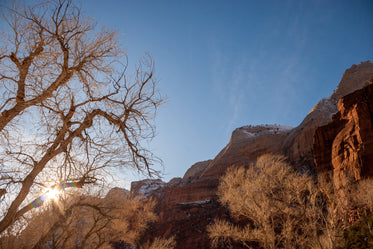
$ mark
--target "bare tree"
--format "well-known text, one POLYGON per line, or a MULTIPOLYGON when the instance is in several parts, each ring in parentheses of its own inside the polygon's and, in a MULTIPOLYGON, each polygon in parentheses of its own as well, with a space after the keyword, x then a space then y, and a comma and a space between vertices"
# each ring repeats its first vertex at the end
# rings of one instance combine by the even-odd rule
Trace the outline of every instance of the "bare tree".
POLYGON ((347 242, 344 237, 353 226, 359 223, 362 217, 373 210, 373 180, 368 178, 357 181, 353 179, 347 179, 345 185, 341 188, 337 189, 333 181, 333 173, 318 174, 318 187, 322 193, 325 204, 322 206, 323 210, 319 210, 322 223, 320 227, 322 231, 319 238, 322 242, 324 248, 349 248, 347 242))
POLYGON ((154 65, 152 58, 147 56, 140 60, 133 75, 126 76, 126 61, 115 32, 105 29, 97 30, 95 21, 82 15, 79 8, 73 5, 71 0, 52 0, 29 6, 23 5, 13 2, 11 6, 2 6, 3 18, 8 26, 4 31, 0 43, 0 121, 1 146, 0 151, 0 180, 1 206, 0 235, 30 209, 24 208, 42 189, 68 179, 78 182, 82 186, 88 183, 94 183, 106 175, 109 167, 123 166, 136 168, 151 175, 156 172, 151 167, 155 161, 153 154, 142 146, 142 141, 150 139, 154 136, 154 127, 152 123, 158 106, 162 103, 162 98, 156 88, 156 82, 153 75, 154 65))
POLYGON ((221 243, 233 241, 240 243, 249 248, 251 242, 256 242, 265 248, 321 248, 318 238, 320 215, 320 208, 318 204, 320 193, 309 175, 301 175, 294 171, 290 167, 281 156, 266 155, 259 158, 255 164, 246 169, 242 167, 229 169, 220 184, 218 194, 223 204, 228 205, 231 214, 237 219, 246 220, 246 226, 238 226, 223 220, 219 220, 208 228, 210 237, 215 246, 221 243))
POLYGON ((47 205, 44 205, 42 209, 37 211, 33 211, 33 215, 28 215, 27 227, 17 235, 17 240, 13 239, 15 235, 4 237, 0 242, 0 248, 28 248, 32 249, 49 248, 75 248, 79 249, 90 248, 112 248, 111 243, 118 240, 125 242, 133 247, 144 244, 144 248, 158 248, 170 249, 174 247, 174 242, 173 238, 168 239, 158 238, 151 242, 140 242, 140 236, 147 228, 149 223, 158 219, 154 211, 155 201, 151 199, 142 199, 138 198, 134 199, 123 195, 113 195, 102 198, 96 197, 99 195, 91 196, 72 191, 47 205))
POLYGON ((359 211, 372 210, 373 206, 372 188, 373 180, 367 179, 346 185, 345 189, 336 190, 330 175, 326 174, 319 174, 317 183, 309 175, 301 174, 295 171, 286 163, 285 158, 280 156, 264 155, 258 159, 256 163, 247 168, 239 167, 231 167, 222 179, 218 192, 222 204, 227 205, 229 210, 233 217, 240 221, 240 225, 236 225, 224 220, 218 220, 208 228, 209 236, 214 247, 222 243, 236 242, 250 248, 252 242, 258 243, 265 248, 308 248, 333 249, 346 247, 343 235, 344 231, 358 221, 360 217, 359 211), (342 195, 338 192, 344 191, 342 195))

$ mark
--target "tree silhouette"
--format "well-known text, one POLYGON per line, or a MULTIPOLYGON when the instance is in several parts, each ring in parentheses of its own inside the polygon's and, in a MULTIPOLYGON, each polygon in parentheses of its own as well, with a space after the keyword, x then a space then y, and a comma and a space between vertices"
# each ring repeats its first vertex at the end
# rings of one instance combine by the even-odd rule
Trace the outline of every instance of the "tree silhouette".
POLYGON ((133 167, 151 175, 156 173, 151 167, 157 160, 152 153, 142 146, 142 142, 154 136, 154 127, 152 123, 157 109, 162 102, 162 98, 157 90, 153 72, 155 64, 149 55, 144 56, 137 65, 133 75, 126 76, 127 64, 123 50, 120 46, 115 32, 105 29, 97 30, 95 20, 83 16, 78 7, 74 6, 70 0, 54 0, 28 6, 13 1, 11 6, 2 6, 3 18, 8 26, 3 32, 0 44, 0 93, 2 97, 0 101, 0 186, 1 208, 0 233, 2 233, 28 211, 24 207, 49 185, 53 185, 67 179, 77 179, 82 185, 94 183, 105 178, 109 167, 133 167))

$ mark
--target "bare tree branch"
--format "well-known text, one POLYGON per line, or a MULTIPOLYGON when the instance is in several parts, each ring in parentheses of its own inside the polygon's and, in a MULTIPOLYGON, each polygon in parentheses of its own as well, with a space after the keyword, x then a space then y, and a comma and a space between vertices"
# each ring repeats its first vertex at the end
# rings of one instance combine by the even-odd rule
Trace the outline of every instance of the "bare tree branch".
POLYGON ((4 140, 0 149, 0 160, 3 164, 0 173, 8 172, 8 178, 0 178, 0 186, 4 186, 1 196, 7 196, 7 202, 0 202, 0 235, 31 209, 24 205, 35 197, 37 191, 41 191, 43 181, 59 182, 63 179, 85 179, 83 184, 92 184, 100 179, 100 174, 106 174, 109 167, 131 167, 151 175, 158 174, 151 166, 159 161, 151 152, 142 146, 143 141, 153 138, 155 133, 153 122, 158 106, 164 101, 156 89, 153 60, 148 54, 139 63, 133 77, 126 77, 127 63, 114 32, 104 29, 96 31, 96 23, 89 18, 84 17, 76 6, 69 0, 54 0, 20 8, 16 5, 8 8, 4 17, 9 27, 7 37, 0 42, 0 92, 3 97, 0 101, 0 134, 4 140), (126 63, 120 62, 123 57, 126 63))

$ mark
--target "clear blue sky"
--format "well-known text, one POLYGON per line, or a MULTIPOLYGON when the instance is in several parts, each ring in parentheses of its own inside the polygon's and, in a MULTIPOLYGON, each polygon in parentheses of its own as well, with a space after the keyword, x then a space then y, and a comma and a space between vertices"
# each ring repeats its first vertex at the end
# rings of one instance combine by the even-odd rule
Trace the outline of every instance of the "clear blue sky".
POLYGON ((329 1, 325 0, 263 1, 230 1, 132 0, 83 0, 81 6, 86 15, 92 16, 102 25, 113 28, 121 33, 121 42, 128 49, 129 63, 133 65, 144 52, 150 52, 155 59, 157 76, 161 92, 168 97, 168 103, 160 109, 157 119, 157 136, 150 145, 158 156, 164 160, 165 181, 181 175, 195 162, 213 158, 228 143, 232 130, 243 125, 270 124, 276 123, 284 125, 297 126, 317 101, 331 94, 338 84, 345 69, 362 61, 373 60, 373 0, 329 1))

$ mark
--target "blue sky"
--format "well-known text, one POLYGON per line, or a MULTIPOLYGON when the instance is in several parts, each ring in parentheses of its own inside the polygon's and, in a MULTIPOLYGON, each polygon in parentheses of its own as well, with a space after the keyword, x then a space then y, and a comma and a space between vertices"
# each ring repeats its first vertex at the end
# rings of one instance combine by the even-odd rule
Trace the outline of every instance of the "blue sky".
MULTIPOLYGON (((274 123, 296 127, 319 100, 330 95, 337 86, 345 69, 362 61, 373 60, 373 1, 368 0, 340 1, 315 0, 273 1, 192 1, 140 0, 134 1, 120 0, 83 0, 81 6, 86 15, 94 17, 99 24, 116 29, 120 34, 121 43, 128 49, 129 63, 133 65, 144 52, 150 52, 154 58, 156 66, 156 74, 161 92, 168 97, 168 101, 160 110, 157 117, 157 136, 150 145, 153 150, 164 162, 164 179, 168 180, 178 176, 182 177, 186 170, 195 162, 214 158, 217 153, 228 143, 232 130, 243 125, 270 124, 274 123)), ((130 179, 139 179, 133 174, 130 179)))

